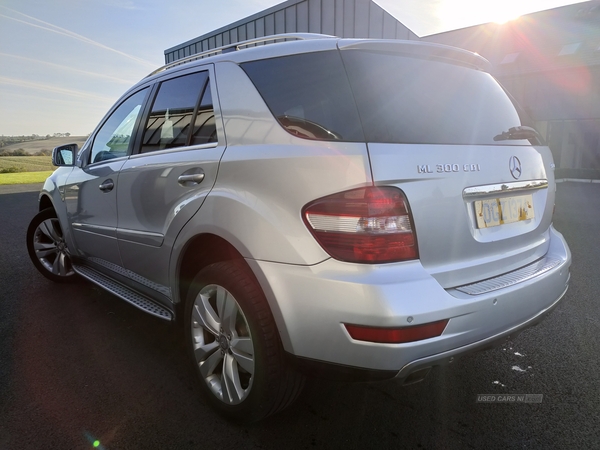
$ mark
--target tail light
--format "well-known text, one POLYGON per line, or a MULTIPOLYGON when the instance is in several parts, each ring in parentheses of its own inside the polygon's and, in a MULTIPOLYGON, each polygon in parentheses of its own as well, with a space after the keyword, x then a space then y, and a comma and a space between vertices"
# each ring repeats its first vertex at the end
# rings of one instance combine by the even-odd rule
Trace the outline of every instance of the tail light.
POLYGON ((304 221, 315 238, 327 253, 336 259, 349 262, 368 263, 385 263, 418 259, 418 249, 409 206, 406 197, 400 189, 393 187, 367 187, 347 191, 318 199, 305 206, 302 212, 304 221))

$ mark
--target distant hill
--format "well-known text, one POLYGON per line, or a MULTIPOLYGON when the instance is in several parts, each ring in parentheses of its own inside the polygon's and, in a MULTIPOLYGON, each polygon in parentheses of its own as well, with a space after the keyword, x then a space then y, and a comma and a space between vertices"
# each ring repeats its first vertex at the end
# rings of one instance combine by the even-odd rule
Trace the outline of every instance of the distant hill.
POLYGON ((44 139, 21 142, 4 146, 0 150, 5 150, 12 151, 22 149, 31 154, 34 154, 42 150, 51 150, 56 147, 64 144, 77 143, 80 148, 88 137, 84 136, 71 136, 69 137, 52 137, 48 139, 44 139))

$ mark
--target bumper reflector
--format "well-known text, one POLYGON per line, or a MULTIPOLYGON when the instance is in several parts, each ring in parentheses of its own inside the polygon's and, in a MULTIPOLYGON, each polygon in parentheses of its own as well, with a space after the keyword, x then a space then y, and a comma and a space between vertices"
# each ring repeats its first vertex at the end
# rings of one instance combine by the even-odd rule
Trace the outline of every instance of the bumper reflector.
POLYGON ((362 341, 381 343, 407 343, 436 337, 441 335, 450 320, 445 320, 407 327, 395 328, 383 328, 369 327, 357 325, 344 324, 352 339, 362 341))

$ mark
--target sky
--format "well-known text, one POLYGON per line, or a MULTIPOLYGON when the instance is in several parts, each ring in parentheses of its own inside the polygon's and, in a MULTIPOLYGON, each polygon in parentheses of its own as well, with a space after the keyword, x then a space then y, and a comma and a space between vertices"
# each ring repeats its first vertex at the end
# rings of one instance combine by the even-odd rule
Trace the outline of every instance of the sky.
MULTIPOLYGON (((0 135, 20 135, 66 133, 73 135, 86 135, 92 132, 105 113, 126 90, 149 73, 164 64, 164 50, 281 3, 274 0, 0 0, 0 135)), ((427 35, 487 22, 502 22, 527 13, 579 2, 566 0, 373 0, 419 36, 427 35)))

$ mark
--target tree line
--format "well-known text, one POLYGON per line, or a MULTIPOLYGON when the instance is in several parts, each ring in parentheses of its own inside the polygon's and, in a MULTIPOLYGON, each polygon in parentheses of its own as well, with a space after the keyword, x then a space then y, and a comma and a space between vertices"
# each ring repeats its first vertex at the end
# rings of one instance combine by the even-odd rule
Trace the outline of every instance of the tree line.
POLYGON ((27 153, 24 149, 20 148, 12 151, 4 149, 5 150, 0 150, 0 157, 13 156, 51 156, 52 150, 47 149, 43 149, 37 152, 33 153, 27 153))
MULTIPOLYGON (((71 136, 71 133, 55 133, 52 135, 48 134, 44 136, 38 135, 37 134, 16 136, 0 136, 0 148, 13 144, 32 141, 49 139, 53 137, 67 137, 71 136)), ((13 156, 18 156, 17 154, 13 156)))

